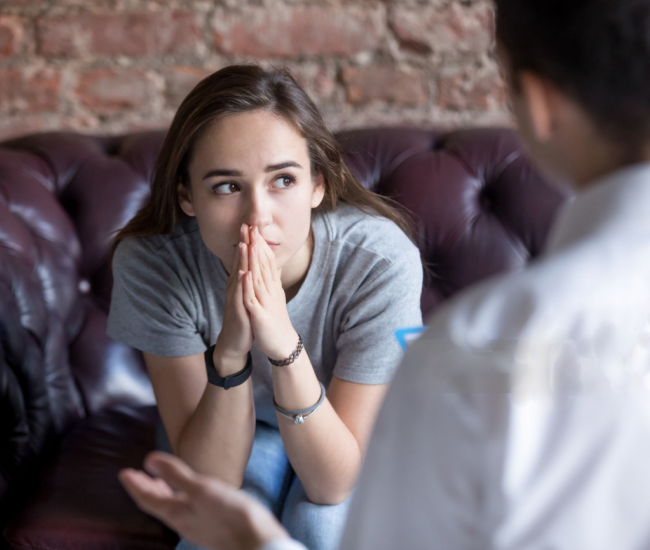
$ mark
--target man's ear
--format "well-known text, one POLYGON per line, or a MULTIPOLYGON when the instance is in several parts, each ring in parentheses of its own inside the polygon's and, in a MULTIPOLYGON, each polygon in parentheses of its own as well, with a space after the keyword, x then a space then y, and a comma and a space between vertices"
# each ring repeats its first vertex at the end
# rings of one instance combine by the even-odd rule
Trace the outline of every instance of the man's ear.
POLYGON ((559 118, 559 113, 562 107, 562 96, 555 86, 545 79, 530 71, 522 71, 517 77, 519 81, 520 92, 524 102, 530 124, 530 128, 538 141, 544 142, 549 140, 557 129, 559 118))
POLYGON ((311 201, 311 208, 313 209, 318 207, 321 203, 324 197, 325 191, 325 184, 323 174, 319 174, 313 178, 313 187, 311 201))
POLYGON ((181 183, 179 183, 177 188, 178 198, 180 206, 184 213, 193 218, 196 215, 193 207, 190 189, 186 186, 181 183))

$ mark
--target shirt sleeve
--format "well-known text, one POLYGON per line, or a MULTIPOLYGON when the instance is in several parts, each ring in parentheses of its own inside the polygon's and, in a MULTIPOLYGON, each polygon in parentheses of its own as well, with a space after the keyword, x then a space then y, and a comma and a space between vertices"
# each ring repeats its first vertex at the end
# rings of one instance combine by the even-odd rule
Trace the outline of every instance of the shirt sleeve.
POLYGON ((142 239, 128 238, 119 244, 113 258, 113 286, 107 332, 110 337, 142 351, 158 356, 184 356, 196 354, 205 350, 206 346, 197 330, 196 300, 192 298, 192 290, 180 275, 172 259, 164 248, 156 249, 142 239))
POLYGON ((398 261, 391 262, 384 260, 376 265, 365 277, 352 294, 346 305, 337 342, 337 360, 333 374, 342 379, 352 382, 370 384, 382 384, 390 382, 403 357, 404 353, 395 335, 397 329, 423 325, 420 304, 422 284, 422 266, 417 248, 413 247, 412 253, 405 255, 398 261))
POLYGON ((464 351, 433 341, 424 339, 411 345, 406 359, 390 389, 377 421, 353 499, 340 550, 393 550, 397 548, 423 549, 432 547, 459 550, 472 550, 490 547, 486 538, 499 514, 500 464, 507 398, 499 392, 476 391, 473 387, 462 388, 462 375, 457 381, 449 373, 468 359, 464 351))

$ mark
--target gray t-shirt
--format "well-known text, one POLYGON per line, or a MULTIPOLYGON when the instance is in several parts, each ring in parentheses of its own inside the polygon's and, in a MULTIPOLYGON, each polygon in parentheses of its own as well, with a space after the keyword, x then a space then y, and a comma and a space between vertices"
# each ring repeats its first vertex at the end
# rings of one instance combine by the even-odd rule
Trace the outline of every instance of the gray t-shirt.
MULTIPOLYGON (((309 270, 299 291, 287 304, 289 316, 295 329, 301 336, 318 379, 327 387, 333 375, 348 381, 367 384, 382 384, 390 381, 402 358, 402 351, 394 334, 395 329, 421 325, 420 297, 422 284, 422 268, 418 250, 394 223, 386 219, 368 215, 351 206, 342 206, 332 213, 317 215, 313 220, 314 250, 309 270)), ((227 275, 219 259, 208 250, 201 237, 195 218, 184 218, 170 235, 126 239, 118 246, 113 259, 114 282, 108 325, 108 336, 150 354, 162 356, 185 356, 201 353, 216 341, 222 325, 227 275)), ((253 384, 257 419, 278 426, 272 403, 271 364, 255 345, 251 351, 253 358, 253 384)))

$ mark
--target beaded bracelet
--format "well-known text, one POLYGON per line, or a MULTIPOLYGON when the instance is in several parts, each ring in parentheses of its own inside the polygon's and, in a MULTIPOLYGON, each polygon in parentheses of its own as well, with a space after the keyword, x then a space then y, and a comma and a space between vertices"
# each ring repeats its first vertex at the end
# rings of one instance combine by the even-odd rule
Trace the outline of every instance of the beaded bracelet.
POLYGON ((303 341, 300 335, 298 333, 299 340, 296 348, 287 358, 280 360, 274 360, 269 358, 270 363, 274 366, 281 367, 286 366, 294 362, 300 354, 304 347, 303 341))

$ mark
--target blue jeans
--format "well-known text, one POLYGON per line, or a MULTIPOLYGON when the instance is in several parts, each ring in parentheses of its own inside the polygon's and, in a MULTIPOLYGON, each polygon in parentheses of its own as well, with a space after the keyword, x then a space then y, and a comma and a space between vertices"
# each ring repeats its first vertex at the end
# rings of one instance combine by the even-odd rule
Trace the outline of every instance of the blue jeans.
MULTIPOLYGON (((350 499, 338 505, 329 506, 313 504, 308 500, 301 482, 295 474, 286 455, 279 430, 263 422, 257 422, 254 442, 250 458, 246 468, 242 490, 256 498, 268 507, 282 523, 292 537, 302 543, 311 550, 337 550, 347 515, 350 499)), ((197 546, 182 538, 175 550, 200 550, 197 546)))

